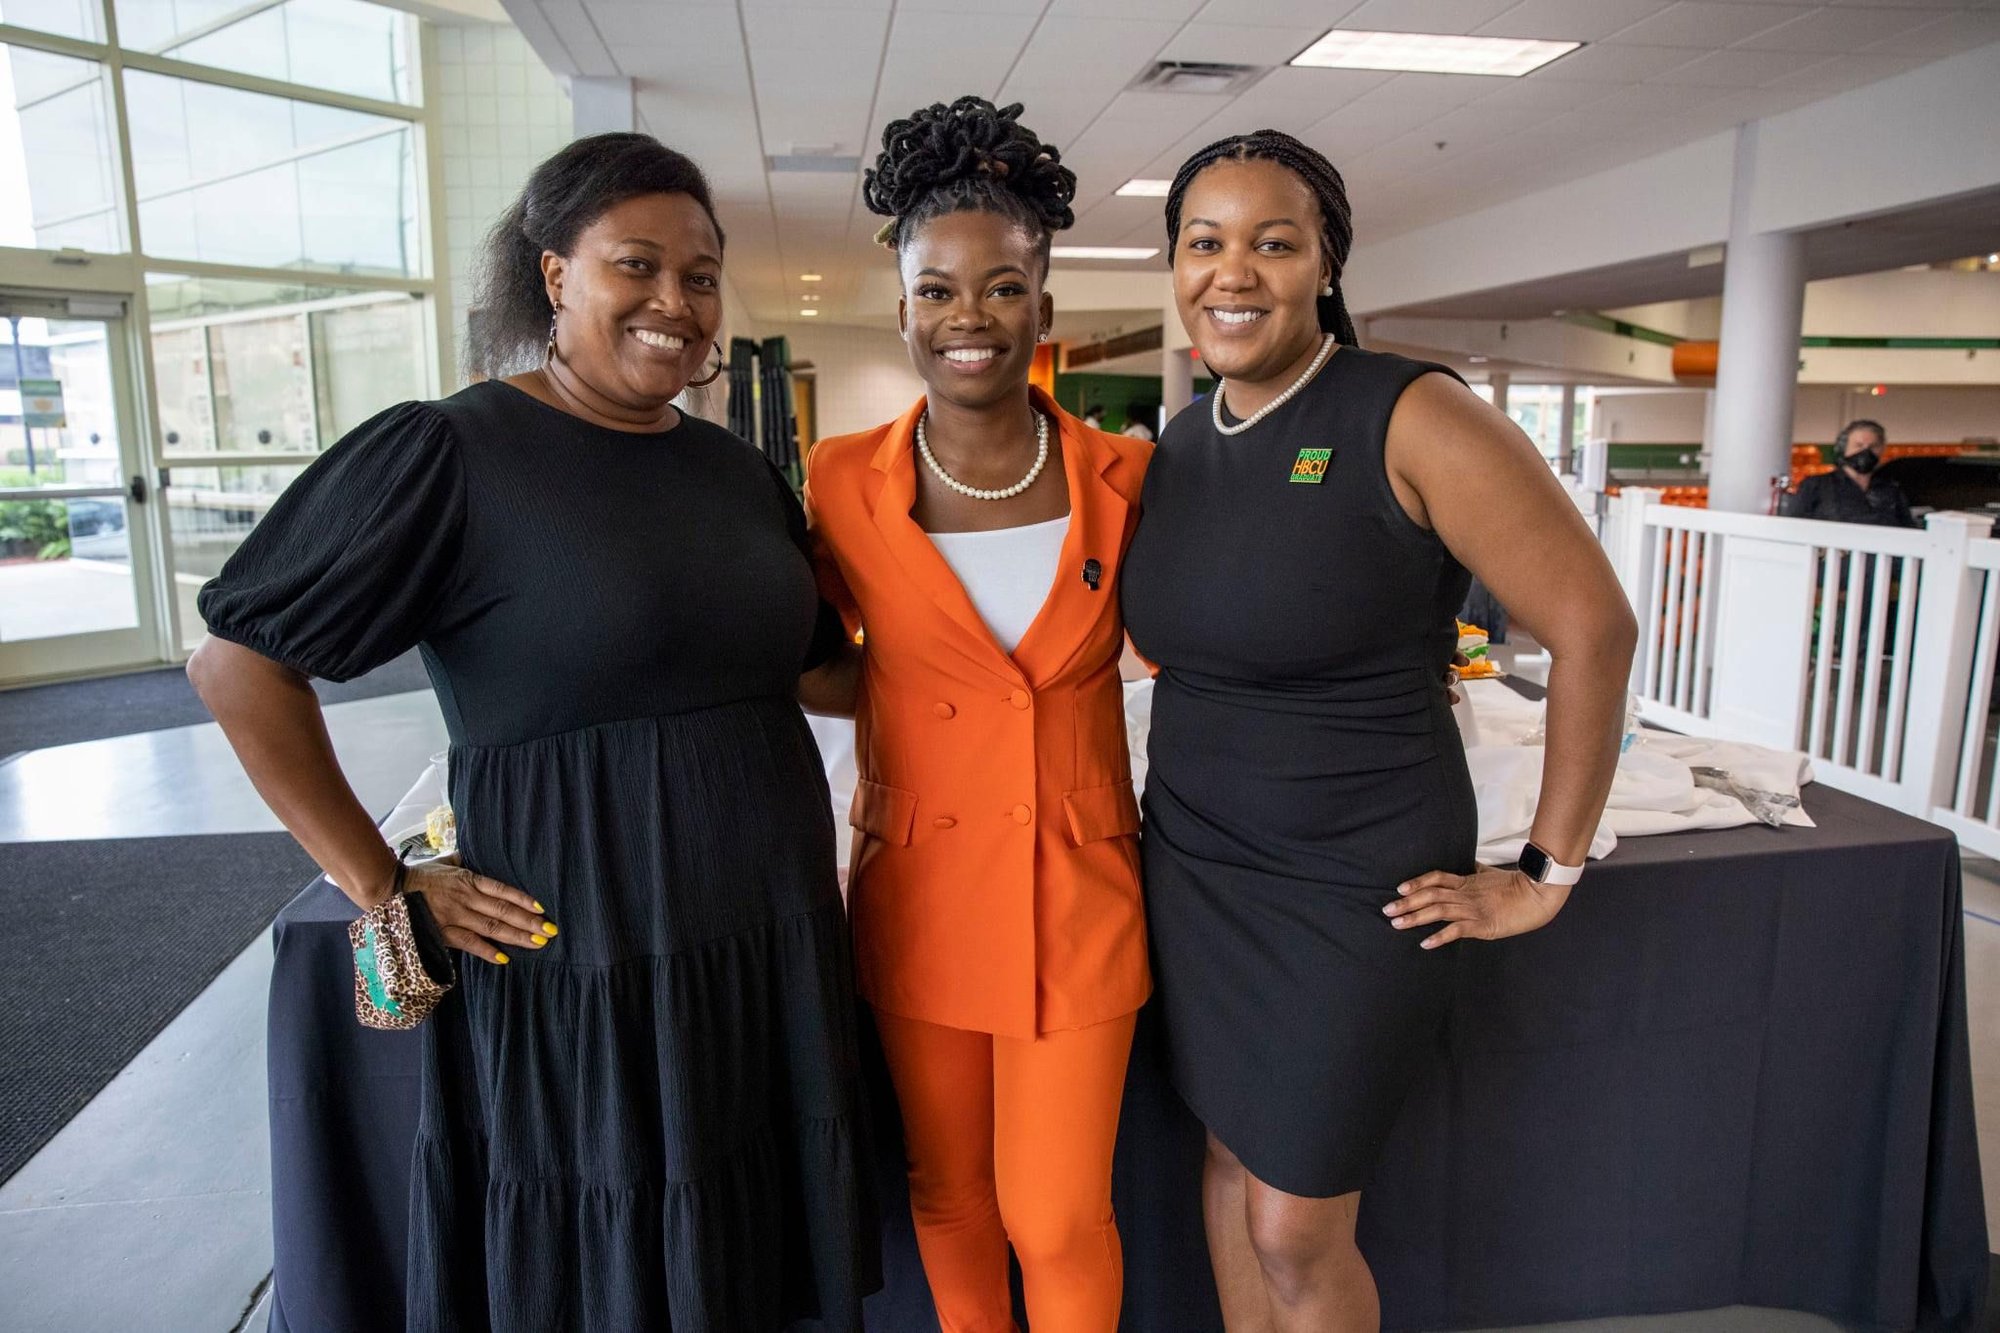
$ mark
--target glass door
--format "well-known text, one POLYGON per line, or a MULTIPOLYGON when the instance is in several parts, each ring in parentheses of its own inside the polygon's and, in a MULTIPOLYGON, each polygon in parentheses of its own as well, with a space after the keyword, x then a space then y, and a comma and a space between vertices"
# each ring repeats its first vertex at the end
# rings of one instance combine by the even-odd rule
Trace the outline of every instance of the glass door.
POLYGON ((0 291, 0 684, 129 666, 160 659, 159 596, 146 451, 135 424, 132 360, 125 301, 117 296, 0 291))

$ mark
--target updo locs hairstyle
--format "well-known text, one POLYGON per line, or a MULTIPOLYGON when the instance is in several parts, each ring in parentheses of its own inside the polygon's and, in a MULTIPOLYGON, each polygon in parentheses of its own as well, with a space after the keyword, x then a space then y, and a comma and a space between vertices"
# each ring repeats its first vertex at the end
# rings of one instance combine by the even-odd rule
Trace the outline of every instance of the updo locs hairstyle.
POLYGON ((1341 344, 1359 345, 1354 325, 1345 305, 1340 279, 1353 242, 1352 212, 1341 175, 1324 155, 1285 132, 1265 129, 1216 141, 1195 153, 1179 168, 1167 197, 1165 214, 1170 256, 1176 253, 1185 195, 1194 178, 1207 168, 1221 161, 1271 161, 1298 176, 1317 200, 1322 219, 1321 241, 1329 260, 1333 295, 1317 298, 1318 325, 1324 333, 1332 333, 1341 344))
POLYGON ((966 210, 990 211, 1017 222, 1036 239, 1043 268, 1047 269, 1053 234, 1074 224, 1075 173, 1061 164, 1059 151, 1019 123, 1022 104, 999 107, 982 98, 965 95, 948 106, 939 103, 892 122, 883 131, 881 152, 864 177, 863 198, 871 212, 891 218, 876 238, 896 250, 926 222, 941 215, 966 210))
POLYGON ((548 335, 551 310, 540 262, 544 252, 570 256, 580 235, 610 209, 631 198, 652 194, 687 194, 700 204, 714 225, 719 246, 723 236, 704 173, 690 158, 641 133, 613 132, 577 139, 538 165, 521 192, 488 233, 481 252, 476 289, 477 320, 468 334, 467 363, 474 370, 495 377, 539 364, 548 335))

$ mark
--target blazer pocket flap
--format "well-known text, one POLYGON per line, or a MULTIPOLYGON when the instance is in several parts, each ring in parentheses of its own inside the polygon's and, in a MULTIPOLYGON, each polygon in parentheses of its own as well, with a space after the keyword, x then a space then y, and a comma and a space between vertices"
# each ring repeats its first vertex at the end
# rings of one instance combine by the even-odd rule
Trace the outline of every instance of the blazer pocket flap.
POLYGON ((1117 783, 1070 792, 1065 795, 1064 804, 1072 842, 1078 846, 1094 840, 1139 833, 1140 815, 1131 779, 1117 783))
POLYGON ((908 846, 911 842, 917 799, 915 793, 861 778, 857 785, 849 816, 850 825, 870 835, 899 846, 908 846))

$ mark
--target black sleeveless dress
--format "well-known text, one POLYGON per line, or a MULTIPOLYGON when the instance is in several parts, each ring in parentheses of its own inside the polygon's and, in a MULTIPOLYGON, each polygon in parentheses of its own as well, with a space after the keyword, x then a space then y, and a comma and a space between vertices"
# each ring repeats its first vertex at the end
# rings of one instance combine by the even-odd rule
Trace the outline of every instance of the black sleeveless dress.
POLYGON ((808 1315, 830 1330, 859 1329, 861 1297, 876 1285, 876 1223, 864 1186, 850 951, 822 761, 794 697, 798 674, 839 642, 839 621, 817 599, 800 505, 774 468, 745 441, 694 417, 657 436, 601 429, 500 383, 483 383, 436 403, 406 403, 357 428, 294 482, 199 599, 210 631, 312 675, 345 680, 420 643, 451 735, 449 787, 464 865, 531 892, 562 932, 544 949, 511 948, 508 966, 458 959, 460 982, 423 1028, 422 1106, 413 1174, 407 1304, 409 1329, 587 1333, 770 1333, 808 1315))
POLYGON ((1413 1078, 1441 1040, 1456 947, 1427 952, 1418 941, 1436 927, 1397 931, 1381 911, 1400 881, 1430 870, 1471 870, 1478 828, 1473 794, 1444 683, 1469 574, 1396 500, 1384 467, 1384 439, 1394 403, 1413 379, 1446 368, 1344 346, 1294 399, 1240 436, 1218 434, 1207 398, 1180 413, 1162 433, 1145 484, 1141 519, 1122 574, 1124 616, 1136 648, 1161 668, 1155 685, 1142 843, 1156 979, 1176 1086, 1207 1127, 1263 1182, 1295 1195, 1326 1198, 1363 1188, 1413 1078))

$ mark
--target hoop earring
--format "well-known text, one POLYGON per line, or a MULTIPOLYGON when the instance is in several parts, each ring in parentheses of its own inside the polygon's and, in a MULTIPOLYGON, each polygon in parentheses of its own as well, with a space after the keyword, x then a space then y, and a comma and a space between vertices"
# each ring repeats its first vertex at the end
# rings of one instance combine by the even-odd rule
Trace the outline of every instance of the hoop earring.
POLYGON ((552 306, 551 320, 543 365, 547 366, 553 362, 557 353, 557 339, 558 317, 561 308, 559 302, 552 306))
POLYGON ((706 377, 688 381, 688 387, 704 387, 716 381, 723 372, 725 359, 719 341, 713 343, 717 358, 715 367, 706 377))

